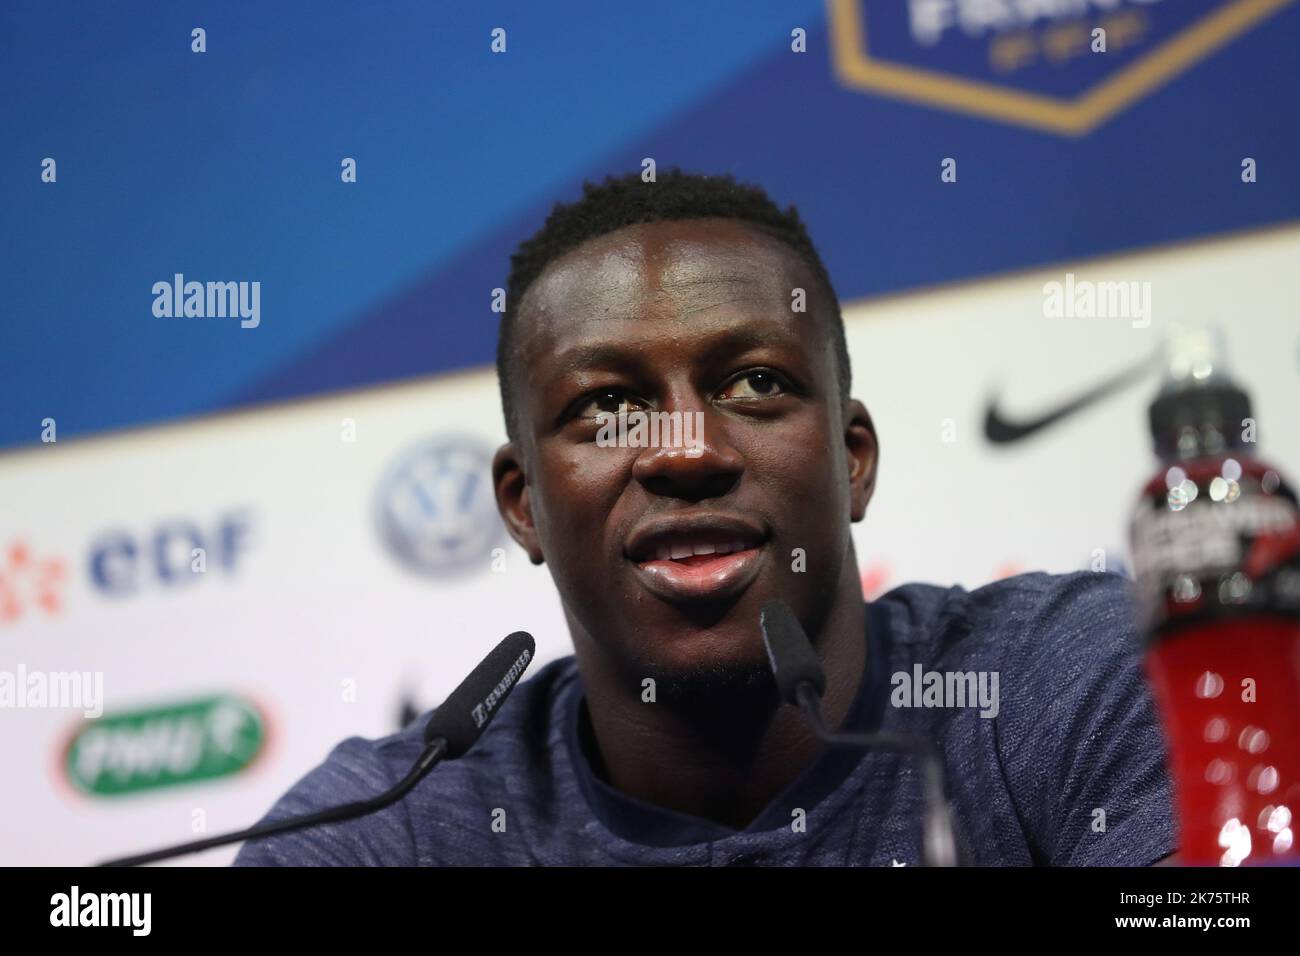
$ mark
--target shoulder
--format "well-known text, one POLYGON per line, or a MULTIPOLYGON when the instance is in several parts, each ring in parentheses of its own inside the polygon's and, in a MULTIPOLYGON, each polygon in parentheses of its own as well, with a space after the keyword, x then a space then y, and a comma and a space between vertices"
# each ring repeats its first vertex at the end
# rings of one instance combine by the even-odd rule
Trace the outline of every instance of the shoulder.
POLYGON ((1036 861, 1075 864, 1152 863, 1172 850, 1171 809, 1163 739, 1143 668, 1143 641, 1135 623, 1133 583, 1116 574, 1086 571, 1060 575, 1033 573, 1004 579, 974 590, 911 583, 888 593, 880 601, 890 620, 891 664, 899 669, 917 665, 946 676, 954 672, 987 676, 992 692, 991 720, 975 720, 971 710, 927 715, 947 748, 983 750, 990 773, 983 779, 983 806, 1005 793, 1036 861), (1096 830, 1097 819, 1104 819, 1109 830, 1096 830))
POLYGON ((1133 622, 1131 582, 1114 573, 1082 571, 1066 574, 1029 573, 1003 579, 969 591, 959 586, 942 587, 930 584, 906 584, 887 593, 878 601, 889 615, 891 640, 921 657, 938 657, 953 653, 1022 664, 1036 657, 1056 658, 1063 654, 1086 658, 1111 651, 1136 652, 1140 646, 1133 622))
POLYGON ((1132 582, 1112 573, 1084 571, 1059 575, 1032 573, 1004 579, 974 590, 913 583, 894 590, 880 600, 890 620, 891 659, 895 666, 921 664, 930 669, 988 672, 999 676, 1002 740, 1015 740, 1005 732, 1021 721, 1048 721, 1064 734, 1115 708, 1149 708, 1150 701, 1142 670, 1143 642, 1135 624, 1132 582))
MULTIPOLYGON (((405 799, 374 813, 350 820, 247 842, 238 855, 234 865, 357 865, 424 865, 458 862, 447 855, 470 850, 471 834, 479 831, 477 809, 497 802, 520 782, 539 778, 560 718, 559 694, 577 678, 572 656, 549 662, 538 673, 517 686, 481 738, 462 758, 439 765, 405 799)), ((271 822, 371 798, 396 785, 408 773, 423 750, 423 731, 432 710, 394 734, 379 738, 350 737, 335 745, 323 762, 296 782, 259 822, 271 822)))

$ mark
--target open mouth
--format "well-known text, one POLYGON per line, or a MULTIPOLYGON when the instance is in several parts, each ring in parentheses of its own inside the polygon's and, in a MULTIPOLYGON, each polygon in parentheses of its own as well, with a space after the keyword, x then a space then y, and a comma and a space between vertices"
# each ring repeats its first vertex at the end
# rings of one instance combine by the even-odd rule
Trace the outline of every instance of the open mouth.
POLYGON ((764 539, 758 532, 740 528, 701 528, 696 530, 668 530, 640 540, 630 557, 644 586, 658 596, 670 601, 685 601, 728 597, 739 593, 752 582, 761 567, 764 539))
POLYGON ((698 541, 692 542, 686 541, 679 544, 662 543, 658 546, 653 560, 678 562, 693 566, 697 566, 710 563, 732 553, 740 553, 752 548, 753 544, 738 539, 725 541, 705 542, 698 541))

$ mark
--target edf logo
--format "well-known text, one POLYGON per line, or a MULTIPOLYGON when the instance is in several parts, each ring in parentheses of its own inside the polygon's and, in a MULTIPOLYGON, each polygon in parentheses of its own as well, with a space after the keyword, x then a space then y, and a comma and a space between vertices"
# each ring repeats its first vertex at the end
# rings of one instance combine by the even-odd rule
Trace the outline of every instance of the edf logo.
POLYGON ((97 589, 113 596, 126 596, 137 592, 144 583, 156 581, 165 586, 184 585, 211 569, 232 573, 249 545, 251 522, 246 513, 234 512, 219 517, 214 524, 202 527, 190 521, 178 520, 162 523, 145 535, 137 535, 127 531, 112 531, 99 536, 90 548, 89 567, 91 579, 97 589))

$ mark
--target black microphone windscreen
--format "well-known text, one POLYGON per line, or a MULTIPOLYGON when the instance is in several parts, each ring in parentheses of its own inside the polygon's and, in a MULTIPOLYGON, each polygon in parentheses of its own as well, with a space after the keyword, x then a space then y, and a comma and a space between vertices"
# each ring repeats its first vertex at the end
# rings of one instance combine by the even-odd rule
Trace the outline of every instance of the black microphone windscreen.
POLYGON ((820 696, 825 690, 825 676, 819 660, 803 628, 788 605, 779 600, 772 600, 765 605, 760 614, 760 623, 770 663, 782 702, 797 705, 796 687, 805 682, 812 684, 820 696))
POLYGON ((427 744, 440 737, 448 741, 444 758, 458 758, 472 747, 517 683, 535 655, 535 641, 530 634, 518 630, 501 641, 432 714, 424 732, 424 739, 427 744))

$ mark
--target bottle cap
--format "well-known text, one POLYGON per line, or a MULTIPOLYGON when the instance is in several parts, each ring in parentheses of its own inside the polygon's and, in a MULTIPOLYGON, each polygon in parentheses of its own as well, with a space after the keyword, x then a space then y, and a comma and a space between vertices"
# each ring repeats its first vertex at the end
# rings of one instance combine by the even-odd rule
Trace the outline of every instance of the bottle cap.
POLYGON ((1249 395, 1231 380, 1226 368, 1222 335, 1216 329, 1186 325, 1175 327, 1166 342, 1165 368, 1161 389, 1149 408, 1149 419, 1156 452, 1162 460, 1182 460, 1243 450, 1243 420, 1252 417, 1249 395))

